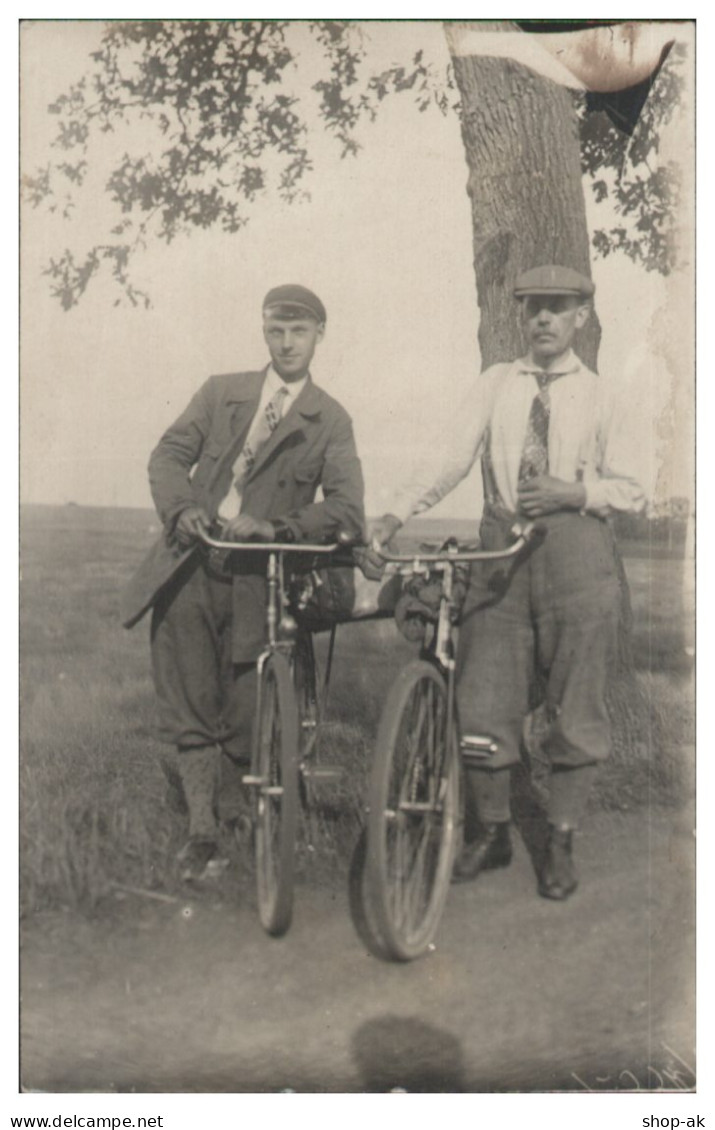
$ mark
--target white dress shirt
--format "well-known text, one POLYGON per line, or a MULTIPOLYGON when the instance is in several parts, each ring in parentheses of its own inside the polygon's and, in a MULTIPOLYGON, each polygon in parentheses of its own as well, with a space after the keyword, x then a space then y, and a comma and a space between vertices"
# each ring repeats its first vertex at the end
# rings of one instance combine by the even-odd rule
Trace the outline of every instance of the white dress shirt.
MULTIPOLYGON (((406 482, 398 487, 385 509, 403 521, 435 505, 467 475, 476 459, 484 453, 486 434, 490 432, 490 458, 501 502, 509 511, 518 512, 518 474, 532 401, 540 389, 534 372, 542 370, 529 356, 510 363, 494 365, 481 374, 464 398, 456 413, 447 449, 425 455, 406 482)), ((582 481, 586 492, 584 511, 604 516, 613 511, 639 511, 645 502, 643 490, 632 471, 633 431, 603 387, 603 382, 570 350, 548 376, 560 375, 549 384, 551 406, 548 437, 549 475, 570 482, 582 481)))
MULTIPOLYGON (((282 387, 286 391, 280 402, 282 406, 281 418, 285 416, 306 384, 308 375, 298 381, 290 383, 283 380, 272 365, 270 364, 264 381, 259 402, 244 444, 250 444, 258 429, 259 424, 269 402, 282 387)), ((240 513, 243 495, 236 489, 235 480, 237 475, 236 464, 234 464, 231 486, 218 509, 218 516, 225 520, 230 520, 240 513)))

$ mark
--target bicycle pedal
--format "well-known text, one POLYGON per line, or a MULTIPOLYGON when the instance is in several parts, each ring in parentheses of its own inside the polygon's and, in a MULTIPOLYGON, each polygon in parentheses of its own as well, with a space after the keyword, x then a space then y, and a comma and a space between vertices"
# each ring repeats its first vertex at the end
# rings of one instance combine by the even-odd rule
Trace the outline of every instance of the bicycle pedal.
POLYGON ((463 735, 460 742, 460 749, 463 759, 467 762, 482 763, 498 753, 498 745, 492 737, 487 735, 463 735))
POLYGON ((344 769, 340 766, 321 765, 316 766, 305 765, 301 767, 301 773, 304 779, 312 783, 325 783, 340 780, 344 775, 344 769))
POLYGON ((262 777, 247 774, 242 777, 242 785, 249 787, 264 787, 267 783, 267 779, 262 777))

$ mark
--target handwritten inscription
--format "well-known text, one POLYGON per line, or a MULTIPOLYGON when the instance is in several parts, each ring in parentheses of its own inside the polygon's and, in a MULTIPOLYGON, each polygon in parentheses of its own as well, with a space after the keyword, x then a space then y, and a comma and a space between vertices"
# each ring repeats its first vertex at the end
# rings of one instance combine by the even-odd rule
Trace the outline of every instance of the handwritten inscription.
POLYGON ((575 1072, 571 1072, 572 1078, 586 1091, 689 1091, 694 1091, 696 1079, 694 1068, 671 1048, 663 1043, 662 1048, 664 1055, 659 1058, 658 1065, 648 1064, 636 1070, 626 1068, 608 1075, 597 1075, 587 1081, 575 1072))

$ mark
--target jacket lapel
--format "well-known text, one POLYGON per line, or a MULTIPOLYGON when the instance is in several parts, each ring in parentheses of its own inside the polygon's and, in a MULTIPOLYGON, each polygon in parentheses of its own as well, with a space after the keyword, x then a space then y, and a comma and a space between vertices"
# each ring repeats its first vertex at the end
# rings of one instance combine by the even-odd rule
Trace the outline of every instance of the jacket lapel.
POLYGON ((231 468, 243 447, 258 406, 266 373, 265 369, 263 372, 248 374, 237 391, 226 398, 226 406, 230 415, 230 440, 219 458, 210 486, 214 486, 222 480, 227 468, 231 468))
POLYGON ((275 452, 291 434, 301 431, 306 423, 319 417, 321 412, 320 395, 309 376, 307 383, 287 413, 283 416, 275 430, 258 453, 253 469, 248 477, 249 482, 270 459, 275 452))
POLYGON ((230 421, 231 432, 233 439, 243 434, 251 422, 257 409, 267 370, 261 372, 248 374, 236 392, 227 396, 226 403, 231 414, 230 421))

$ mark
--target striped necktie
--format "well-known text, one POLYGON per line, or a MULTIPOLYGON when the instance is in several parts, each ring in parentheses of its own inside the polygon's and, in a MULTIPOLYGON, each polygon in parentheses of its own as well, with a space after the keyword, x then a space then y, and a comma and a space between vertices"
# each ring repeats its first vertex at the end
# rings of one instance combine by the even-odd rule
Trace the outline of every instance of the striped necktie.
POLYGON ((270 437, 280 421, 288 391, 283 385, 276 392, 267 404, 255 427, 251 431, 247 440, 233 467, 233 484, 237 493, 241 495, 246 481, 254 467, 258 455, 261 449, 270 437))
POLYGON ((520 484, 540 475, 548 474, 549 469, 548 446, 548 437, 551 406, 550 399, 550 385, 552 381, 565 374, 534 371, 533 375, 538 382, 539 390, 532 402, 521 457, 518 475, 518 480, 520 484))

